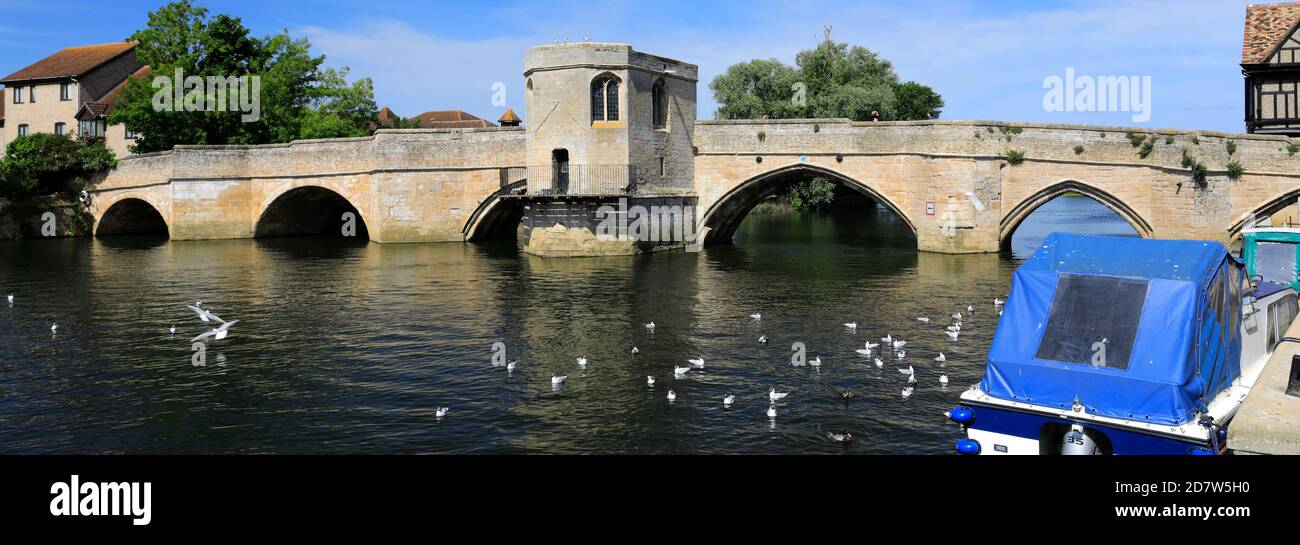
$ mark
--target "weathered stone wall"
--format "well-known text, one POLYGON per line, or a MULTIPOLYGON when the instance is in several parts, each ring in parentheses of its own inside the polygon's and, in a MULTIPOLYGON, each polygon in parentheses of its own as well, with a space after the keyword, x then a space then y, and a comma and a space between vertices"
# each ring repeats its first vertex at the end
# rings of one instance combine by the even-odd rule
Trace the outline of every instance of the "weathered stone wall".
POLYGON ((382 242, 463 241, 462 228, 472 212, 502 186, 502 169, 519 169, 524 155, 524 132, 517 128, 441 130, 385 130, 366 138, 301 141, 283 145, 255 146, 181 146, 170 152, 124 158, 118 168, 94 186, 91 210, 97 220, 118 201, 134 197, 152 204, 167 221, 172 239, 252 238, 259 218, 276 199, 299 187, 314 186, 333 190, 358 209, 373 241, 382 242))
POLYGON ((1031 210, 1066 191, 1079 191, 1114 209, 1144 236, 1229 241, 1249 218, 1277 211, 1271 203, 1292 203, 1300 192, 1300 158, 1291 153, 1292 142, 1284 137, 1162 130, 1136 131, 1126 128, 940 121, 855 123, 846 120, 752 121, 706 121, 696 124, 696 188, 703 211, 731 198, 743 198, 744 187, 781 168, 827 173, 872 195, 894 209, 915 228, 920 249, 945 252, 994 252, 1031 210), (1184 151, 1209 170, 1203 185, 1193 181, 1190 169, 1183 166, 1184 151), (1238 162, 1246 172, 1236 181, 1228 176, 1228 164, 1238 162), (1024 153, 1024 163, 1010 164, 1010 152, 1024 153), (1143 139, 1135 146, 1128 135, 1143 139))

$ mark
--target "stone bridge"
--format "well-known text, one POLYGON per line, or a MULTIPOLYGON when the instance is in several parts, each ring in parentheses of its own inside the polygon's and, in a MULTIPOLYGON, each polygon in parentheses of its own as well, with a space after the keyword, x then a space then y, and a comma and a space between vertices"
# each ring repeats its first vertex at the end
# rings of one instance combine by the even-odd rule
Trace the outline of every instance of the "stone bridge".
MULTIPOLYGON (((706 242, 726 242, 753 205, 785 185, 813 176, 824 176, 865 194, 897 214, 915 233, 920 250, 947 253, 992 252, 1008 245, 1015 230, 1036 208, 1067 191, 1087 195, 1114 211, 1144 237, 1205 239, 1231 242, 1243 227, 1293 206, 1300 195, 1300 159, 1292 142, 1284 137, 1102 127, 955 121, 863 123, 829 120, 696 121, 693 133, 695 223, 709 229, 706 242), (1204 179, 1193 178, 1194 165, 1204 166, 1204 179), (1234 163, 1244 171, 1234 178, 1228 170, 1234 163)), ((527 199, 503 197, 524 191, 527 134, 520 128, 451 130, 382 130, 367 138, 308 141, 266 146, 186 146, 170 152, 129 157, 94 187, 91 207, 98 235, 165 230, 173 240, 221 239, 331 232, 344 212, 354 211, 370 240, 377 242, 450 242, 514 236, 527 199)))

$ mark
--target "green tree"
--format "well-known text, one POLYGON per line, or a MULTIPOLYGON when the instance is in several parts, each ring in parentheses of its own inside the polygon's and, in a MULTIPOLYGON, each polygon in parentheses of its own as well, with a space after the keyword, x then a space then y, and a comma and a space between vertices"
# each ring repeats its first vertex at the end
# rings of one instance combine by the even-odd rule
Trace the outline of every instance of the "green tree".
POLYGON ((15 200, 38 195, 78 191, 84 186, 87 177, 95 172, 115 167, 117 163, 114 153, 105 147, 102 140, 74 140, 67 136, 50 133, 35 133, 15 138, 6 146, 4 158, 0 162, 0 195, 15 200))
MULTIPOLYGON (((252 36, 239 18, 224 14, 209 17, 207 9, 193 4, 190 0, 180 0, 148 13, 147 26, 129 37, 139 43, 135 52, 141 61, 151 66, 154 77, 175 78, 178 69, 186 77, 222 77, 256 76, 260 79, 258 120, 246 120, 242 111, 184 111, 175 103, 171 109, 154 107, 155 87, 150 77, 132 79, 115 105, 108 122, 124 124, 141 135, 131 149, 135 152, 163 151, 180 144, 250 144, 281 143, 300 138, 322 138, 366 135, 376 115, 372 83, 367 77, 348 84, 347 69, 323 69, 324 56, 312 56, 308 40, 292 38, 285 32, 261 38, 252 36)), ((208 90, 198 91, 185 86, 184 97, 201 96, 208 105, 225 98, 208 90)))
POLYGON ((709 85, 719 105, 716 117, 724 119, 739 119, 788 118, 799 117, 801 110, 795 103, 795 84, 800 81, 799 71, 774 59, 766 60, 755 60, 731 66, 725 73, 715 78, 709 85))
POLYGON ((940 114, 945 104, 941 96, 930 87, 914 82, 909 81, 895 86, 894 93, 898 119, 911 120, 929 119, 940 114))

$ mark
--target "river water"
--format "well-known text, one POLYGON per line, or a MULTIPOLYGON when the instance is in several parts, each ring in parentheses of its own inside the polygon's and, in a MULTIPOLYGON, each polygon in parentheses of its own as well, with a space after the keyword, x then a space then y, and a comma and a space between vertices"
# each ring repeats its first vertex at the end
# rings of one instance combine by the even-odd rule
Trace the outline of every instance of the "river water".
POLYGON ((1086 198, 1060 198, 1039 209, 1019 230, 1012 254, 959 256, 919 253, 905 226, 882 209, 866 214, 751 215, 737 232, 735 244, 633 258, 543 259, 521 253, 512 243, 378 245, 317 238, 184 242, 137 238, 0 242, 0 294, 15 293, 14 306, 0 305, 0 453, 949 453, 962 432, 942 415, 978 379, 997 319, 992 300, 1006 292, 1011 272, 1051 230, 1123 234, 1133 232, 1106 209, 1086 198), (909 399, 894 355, 881 370, 853 350, 888 333, 907 340, 905 364, 914 364, 919 382, 909 399), (204 367, 193 365, 191 338, 207 329, 183 306, 199 300, 234 325, 230 337, 206 343, 204 367), (956 342, 942 334, 948 315, 975 306, 956 342), (790 365, 795 341, 823 360, 820 369, 790 365), (495 341, 520 363, 512 374, 490 362, 495 341), (790 392, 773 420, 766 417, 768 387, 790 392), (702 356, 706 366, 674 379, 673 367, 702 356), (828 440, 824 431, 850 431, 856 439, 847 445, 828 440), (550 382, 553 372, 569 376, 558 390, 550 382), (932 359, 942 351, 948 360, 942 370, 932 359), (591 362, 584 372, 574 361, 579 355, 591 362), (730 410, 721 401, 728 393, 737 397, 730 410), (839 395, 845 389, 857 395, 846 404, 839 395), (440 405, 451 409, 441 420, 434 415, 440 405))

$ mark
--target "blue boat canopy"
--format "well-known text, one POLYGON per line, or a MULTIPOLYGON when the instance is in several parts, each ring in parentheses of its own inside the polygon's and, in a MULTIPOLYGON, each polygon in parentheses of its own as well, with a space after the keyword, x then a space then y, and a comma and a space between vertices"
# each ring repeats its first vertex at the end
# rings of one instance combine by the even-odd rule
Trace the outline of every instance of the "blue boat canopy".
POLYGON ((1245 277, 1244 268, 1221 243, 1060 234, 1050 235, 1034 255, 1017 270, 989 355, 981 390, 994 397, 1062 409, 1070 408, 1076 399, 1092 414, 1172 425, 1184 424, 1239 375, 1241 346, 1241 306, 1245 277))

